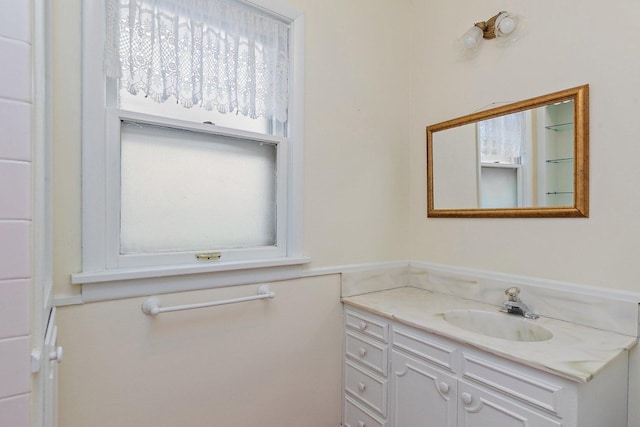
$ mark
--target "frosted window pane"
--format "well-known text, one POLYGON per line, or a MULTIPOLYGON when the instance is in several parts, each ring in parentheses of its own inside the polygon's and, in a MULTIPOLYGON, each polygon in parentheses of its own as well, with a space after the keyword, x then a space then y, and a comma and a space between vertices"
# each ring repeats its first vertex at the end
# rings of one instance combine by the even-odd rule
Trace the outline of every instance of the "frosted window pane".
POLYGON ((272 246, 276 244, 276 146, 269 144, 263 144, 201 133, 123 122, 121 130, 121 209, 120 252, 125 254, 204 250, 272 246))

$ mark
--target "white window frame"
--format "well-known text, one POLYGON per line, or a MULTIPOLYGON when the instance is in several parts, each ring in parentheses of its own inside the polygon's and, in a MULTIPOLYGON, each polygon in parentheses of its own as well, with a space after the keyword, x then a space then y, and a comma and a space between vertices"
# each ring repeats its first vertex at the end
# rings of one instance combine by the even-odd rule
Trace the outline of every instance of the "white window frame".
POLYGON ((303 42, 304 32, 304 14, 278 0, 255 0, 246 3, 280 16, 290 22, 289 110, 287 137, 283 138, 209 125, 202 125, 164 118, 160 122, 153 116, 121 110, 111 110, 106 106, 115 105, 111 96, 117 96, 115 91, 107 91, 108 83, 103 71, 103 58, 101 54, 104 45, 105 29, 105 6, 103 0, 83 0, 82 119, 82 273, 72 274, 72 284, 91 284, 193 274, 225 272, 225 284, 245 283, 241 272, 252 269, 267 268, 273 273, 275 267, 291 267, 310 262, 303 254, 302 237, 303 174, 304 60, 303 42), (109 138, 120 138, 120 119, 130 119, 137 122, 154 124, 270 143, 277 146, 278 192, 277 247, 243 252, 223 251, 223 256, 219 261, 199 262, 191 252, 184 263, 165 263, 164 256, 135 257, 119 255, 119 216, 120 212, 119 171, 119 144, 108 144, 109 138), (237 280, 229 279, 229 272, 238 271, 237 280), (147 258, 132 262, 132 258, 147 258))

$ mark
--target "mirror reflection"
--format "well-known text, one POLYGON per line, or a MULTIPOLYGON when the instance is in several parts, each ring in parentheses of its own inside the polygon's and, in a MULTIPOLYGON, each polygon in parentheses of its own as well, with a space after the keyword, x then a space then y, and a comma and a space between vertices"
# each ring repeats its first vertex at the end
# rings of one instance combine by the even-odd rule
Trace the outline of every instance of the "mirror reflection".
POLYGON ((428 159, 428 216, 587 216, 586 192, 587 186, 587 85, 479 113, 427 127, 428 159))

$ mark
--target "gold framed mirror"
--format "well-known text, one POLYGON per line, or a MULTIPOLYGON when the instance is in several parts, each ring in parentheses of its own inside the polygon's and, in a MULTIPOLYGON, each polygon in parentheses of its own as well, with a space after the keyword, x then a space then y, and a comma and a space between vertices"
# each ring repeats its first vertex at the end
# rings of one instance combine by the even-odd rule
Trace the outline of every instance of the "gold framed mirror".
POLYGON ((514 103, 427 126, 427 216, 434 217, 588 217, 589 157, 589 91, 588 84, 514 103))

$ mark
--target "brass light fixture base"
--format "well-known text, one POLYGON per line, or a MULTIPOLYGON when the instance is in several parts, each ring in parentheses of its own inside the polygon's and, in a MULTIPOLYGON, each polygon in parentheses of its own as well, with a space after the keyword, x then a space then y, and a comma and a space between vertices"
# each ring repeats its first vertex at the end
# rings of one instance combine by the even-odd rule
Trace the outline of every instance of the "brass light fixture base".
POLYGON ((483 31, 483 39, 493 39, 497 37, 495 32, 496 28, 496 20, 502 13, 506 13, 501 11, 496 14, 486 21, 478 22, 473 25, 479 28, 483 31))

